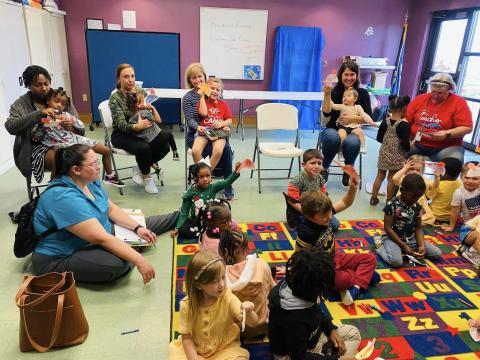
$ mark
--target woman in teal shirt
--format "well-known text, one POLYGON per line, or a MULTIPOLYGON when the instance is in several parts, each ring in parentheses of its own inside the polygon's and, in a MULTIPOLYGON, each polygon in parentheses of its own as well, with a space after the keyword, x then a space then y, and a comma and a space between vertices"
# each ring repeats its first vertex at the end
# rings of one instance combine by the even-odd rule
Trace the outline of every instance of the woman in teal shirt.
POLYGON ((120 208, 110 201, 99 180, 100 165, 96 155, 88 146, 77 144, 70 147, 58 150, 55 159, 57 175, 49 186, 56 185, 41 195, 34 216, 34 230, 39 234, 54 226, 59 230, 39 241, 32 256, 32 262, 35 273, 72 271, 78 282, 105 282, 114 280, 126 274, 131 268, 132 264, 137 267, 143 278, 145 284, 155 277, 155 270, 144 257, 121 240, 112 235, 112 222, 136 232, 141 238, 153 243, 156 241, 156 235, 173 228, 178 218, 178 212, 154 216, 147 218, 147 228, 144 228, 133 220, 120 208))

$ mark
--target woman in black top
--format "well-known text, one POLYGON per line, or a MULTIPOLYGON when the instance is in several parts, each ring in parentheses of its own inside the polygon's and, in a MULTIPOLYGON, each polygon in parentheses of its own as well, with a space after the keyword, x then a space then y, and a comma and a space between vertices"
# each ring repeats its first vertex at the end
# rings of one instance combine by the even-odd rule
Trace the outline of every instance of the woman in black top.
MULTIPOLYGON (((333 88, 327 85, 323 88, 324 94, 324 100, 322 104, 323 115, 328 118, 325 128, 321 134, 322 150, 324 158, 322 175, 328 180, 328 170, 334 157, 338 153, 340 146, 340 138, 338 134, 338 129, 337 120, 343 125, 355 122, 362 122, 363 120, 358 116, 344 116, 340 117, 340 112, 331 109, 330 99, 334 103, 342 103, 343 94, 346 89, 353 88, 358 92, 358 97, 356 104, 360 105, 367 114, 372 117, 370 98, 368 92, 364 89, 359 87, 359 74, 358 65, 352 61, 348 61, 343 63, 339 69, 337 74, 339 81, 333 88)), ((353 166, 359 153, 360 145, 360 141, 357 135, 353 134, 349 134, 342 145, 342 150, 345 160, 345 164, 353 166)), ((349 177, 345 172, 341 181, 344 186, 348 186, 349 177)))

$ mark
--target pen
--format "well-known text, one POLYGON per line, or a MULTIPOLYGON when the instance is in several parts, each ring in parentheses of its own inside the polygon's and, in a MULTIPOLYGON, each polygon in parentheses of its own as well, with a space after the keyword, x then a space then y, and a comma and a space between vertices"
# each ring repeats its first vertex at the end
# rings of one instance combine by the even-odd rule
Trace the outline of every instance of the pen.
POLYGON ((127 331, 121 333, 121 335, 124 335, 134 333, 139 332, 139 329, 135 329, 127 331))
POLYGON ((471 304, 467 302, 460 298, 457 298, 458 301, 467 306, 471 308, 473 308, 475 307, 471 304))

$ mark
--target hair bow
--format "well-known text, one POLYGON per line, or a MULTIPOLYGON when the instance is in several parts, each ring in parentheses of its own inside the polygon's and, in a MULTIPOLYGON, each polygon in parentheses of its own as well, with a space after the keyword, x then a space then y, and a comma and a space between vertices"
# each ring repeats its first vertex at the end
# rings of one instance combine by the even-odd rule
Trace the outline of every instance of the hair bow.
POLYGON ((467 164, 469 170, 468 171, 466 175, 468 177, 480 177, 480 164, 476 165, 475 164, 470 162, 470 163, 467 164))

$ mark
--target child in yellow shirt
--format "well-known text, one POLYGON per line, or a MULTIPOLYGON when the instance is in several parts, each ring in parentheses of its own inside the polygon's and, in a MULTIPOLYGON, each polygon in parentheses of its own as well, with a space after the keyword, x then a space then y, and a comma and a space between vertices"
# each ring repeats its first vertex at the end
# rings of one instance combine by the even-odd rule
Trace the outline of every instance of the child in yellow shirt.
POLYGON ((445 223, 449 223, 452 210, 451 204, 454 192, 463 184, 458 178, 461 172, 463 164, 459 159, 450 157, 442 160, 445 165, 445 174, 439 177, 438 187, 432 187, 427 190, 426 195, 431 201, 430 207, 435 218, 435 222, 445 223))

